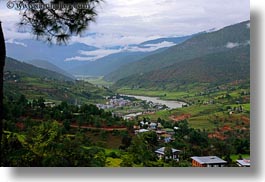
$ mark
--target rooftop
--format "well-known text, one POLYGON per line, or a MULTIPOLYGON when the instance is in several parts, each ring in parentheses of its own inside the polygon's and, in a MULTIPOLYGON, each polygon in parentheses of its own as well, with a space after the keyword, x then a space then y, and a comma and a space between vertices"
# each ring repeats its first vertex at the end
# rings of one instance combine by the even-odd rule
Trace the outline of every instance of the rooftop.
MULTIPOLYGON (((165 147, 163 147, 161 148, 156 150, 155 152, 163 155, 166 153, 164 153, 165 151, 165 147)), ((179 152, 181 151, 173 148, 172 149, 172 153, 179 152)))
POLYGON ((250 159, 244 159, 242 160, 237 160, 237 163, 241 166, 245 166, 250 167, 250 161, 251 163, 250 159))
POLYGON ((216 156, 205 156, 199 157, 195 156, 190 158, 192 158, 192 159, 200 163, 201 164, 214 164, 223 163, 227 163, 227 162, 216 156))

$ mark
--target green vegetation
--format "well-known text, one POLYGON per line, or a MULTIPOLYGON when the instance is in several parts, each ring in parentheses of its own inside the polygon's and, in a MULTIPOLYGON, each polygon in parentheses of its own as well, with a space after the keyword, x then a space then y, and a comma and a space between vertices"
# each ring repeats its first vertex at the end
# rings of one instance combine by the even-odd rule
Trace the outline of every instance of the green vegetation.
MULTIPOLYGON (((151 120, 155 121, 159 118, 165 120, 171 120, 172 122, 176 122, 183 119, 187 119, 191 127, 198 129, 212 131, 225 126, 235 127, 243 122, 244 118, 249 118, 245 122, 249 122, 250 112, 250 94, 249 85, 248 81, 243 81, 236 84, 236 83, 225 84, 213 87, 200 88, 199 90, 197 86, 191 89, 186 93, 182 91, 178 92, 163 92, 158 90, 154 91, 135 90, 135 95, 141 94, 151 96, 157 96, 164 100, 168 99, 175 98, 174 100, 180 100, 188 104, 188 107, 183 107, 178 109, 170 110, 165 110, 159 111, 153 114, 147 114, 142 116, 151 120), (217 121, 220 120, 221 122, 217 121)), ((120 89, 118 91, 125 94, 133 94, 134 90, 120 89)))
POLYGON ((111 85, 114 83, 106 81, 103 79, 103 76, 96 77, 84 76, 80 76, 80 80, 86 81, 94 85, 106 87, 112 86, 111 85))
POLYGON ((67 81, 73 81, 75 80, 71 77, 66 76, 57 72, 52 71, 37 67, 33 66, 33 65, 18 61, 14 59, 10 58, 7 57, 6 60, 5 70, 3 71, 7 72, 9 71, 13 73, 21 74, 29 76, 38 77, 56 80, 67 81))
POLYGON ((161 69, 138 75, 134 75, 129 77, 123 78, 116 82, 113 87, 116 88, 125 87, 133 89, 135 88, 138 89, 153 89, 168 90, 172 91, 177 90, 179 91, 182 90, 183 85, 187 85, 197 83, 204 83, 208 84, 212 86, 231 82, 237 80, 244 80, 249 79, 250 75, 250 49, 249 45, 236 48, 226 50, 222 52, 214 53, 198 57, 193 59, 180 62, 161 69))
MULTIPOLYGON (((165 131, 173 132, 174 140, 169 143, 164 143, 154 131, 134 135, 132 126, 141 121, 142 119, 126 121, 103 110, 99 109, 93 105, 83 105, 79 107, 63 102, 58 105, 53 107, 45 105, 45 101, 42 97, 32 101, 27 100, 25 96, 21 95, 20 97, 6 98, 4 104, 4 110, 5 116, 3 145, 1 150, 6 157, 1 165, 6 166, 71 166, 112 167, 173 167, 190 166, 190 157, 194 155, 217 155, 224 158, 230 156, 249 153, 249 130, 231 130, 221 133, 221 128, 218 130, 214 127, 213 131, 219 131, 220 134, 224 134, 224 138, 209 137, 214 133, 206 130, 207 126, 200 130, 191 127, 192 117, 175 122, 158 118, 157 121, 165 127, 165 131), (182 151, 181 154, 180 162, 164 158, 159 159, 154 151, 163 146, 169 148, 176 148, 182 151), (178 127, 178 130, 173 130, 172 127, 178 127)), ((190 107, 181 109, 160 111, 154 114, 165 118, 171 114, 182 113, 193 110, 190 107)), ((199 107, 196 106, 198 110, 191 113, 196 115, 206 110, 211 110, 209 106, 199 107)), ((221 114, 215 116, 216 121, 221 122, 222 118, 221 114)), ((155 120, 151 119, 142 118, 145 122, 155 120)), ((234 166, 234 160, 229 165, 234 166)), ((244 127, 249 126, 245 122, 244 127)), ((241 126, 240 122, 237 126, 241 126)), ((214 121, 209 120, 210 123, 214 121)))
POLYGON ((250 155, 248 154, 234 154, 229 157, 233 160, 231 161, 237 162, 235 161, 241 159, 239 158, 244 159, 250 159, 250 155))
POLYGON ((247 21, 239 24, 225 28, 216 32, 200 34, 177 46, 172 47, 155 55, 149 56, 124 70, 119 70, 109 78, 114 81, 121 76, 130 76, 121 79, 114 84, 104 81, 102 77, 92 77, 79 81, 68 80, 51 72, 11 60, 4 76, 5 81, 4 86, 5 91, 4 108, 4 134, 1 149, 5 158, 2 162, 1 166, 77 166, 106 167, 187 167, 191 165, 190 156, 216 155, 228 161, 228 166, 235 166, 235 159, 242 157, 250 157, 250 113, 249 44, 249 30, 246 26, 247 21), (181 108, 170 110, 163 106, 158 110, 155 104, 130 98, 128 102, 115 92, 123 94, 160 97, 165 100, 176 100, 184 102, 181 108), (179 162, 170 159, 172 148, 180 150, 179 162), (231 41, 238 42, 239 46, 232 49, 227 49, 226 44, 231 41), (164 156, 159 156, 154 152, 161 147, 165 147, 164 156), (135 114, 127 120, 121 118, 127 114, 135 114), (98 107, 94 105, 100 103, 98 107))
POLYGON ((80 105, 86 103, 105 103, 105 97, 113 95, 113 94, 109 89, 105 88, 100 88, 93 85, 87 82, 83 81, 74 81, 76 82, 68 81, 63 81, 59 80, 40 77, 29 76, 25 74, 7 71, 5 74, 5 80, 4 85, 5 95, 9 97, 13 97, 18 96, 22 94, 28 98, 32 100, 39 97, 43 97, 50 101, 58 103, 62 101, 66 101, 70 103, 80 105))

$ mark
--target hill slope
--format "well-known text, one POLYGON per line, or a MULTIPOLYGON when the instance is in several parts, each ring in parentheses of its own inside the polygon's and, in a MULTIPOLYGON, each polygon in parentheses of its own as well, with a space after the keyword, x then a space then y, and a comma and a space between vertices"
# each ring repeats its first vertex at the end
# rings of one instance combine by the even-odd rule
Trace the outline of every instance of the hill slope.
POLYGON ((82 81, 75 81, 58 73, 47 70, 33 66, 29 64, 17 61, 11 58, 7 58, 6 62, 4 78, 4 92, 6 97, 18 97, 22 94, 26 96, 29 99, 36 99, 42 96, 45 100, 57 102, 66 101, 72 104, 97 103, 105 103, 105 97, 114 94, 108 89, 103 87, 101 88, 95 86, 90 83, 82 81))
POLYGON ((229 26, 222 29, 214 32, 206 33, 199 34, 195 36, 181 44, 172 47, 160 53, 154 54, 143 59, 135 63, 129 64, 122 67, 116 71, 105 76, 105 79, 111 81, 116 81, 122 78, 132 75, 136 74, 141 75, 141 74, 160 69, 183 61, 192 59, 216 52, 221 52, 225 51, 230 48, 240 45, 249 43, 250 37, 250 30, 248 25, 250 21, 246 21, 241 23, 229 26))
POLYGON ((196 82, 203 83, 219 84, 226 83, 238 80, 249 80, 250 76, 250 49, 249 45, 245 45, 222 52, 214 53, 210 54, 200 57, 178 63, 165 68, 140 75, 134 75, 120 80, 114 85, 117 87, 142 88, 148 88, 170 90, 178 89, 179 86, 187 84, 198 83, 196 82))
POLYGON ((71 74, 76 75, 80 75, 99 76, 103 76, 115 71, 120 67, 127 64, 138 61, 139 60, 153 53, 151 52, 123 52, 119 53, 115 53, 99 59, 97 61, 89 62, 84 65, 78 66, 69 70, 68 70, 71 74))
POLYGON ((28 63, 37 67, 49 70, 55 72, 59 73, 66 76, 67 77, 74 79, 75 79, 75 77, 69 73, 68 73, 55 65, 47 61, 43 60, 31 60, 29 61, 25 61, 28 63))
POLYGON ((33 65, 18 61, 14 59, 10 58, 7 57, 6 60, 5 71, 9 71, 13 73, 19 73, 24 75, 40 77, 44 78, 48 78, 58 80, 71 81, 75 81, 71 78, 56 72, 33 66, 33 65))

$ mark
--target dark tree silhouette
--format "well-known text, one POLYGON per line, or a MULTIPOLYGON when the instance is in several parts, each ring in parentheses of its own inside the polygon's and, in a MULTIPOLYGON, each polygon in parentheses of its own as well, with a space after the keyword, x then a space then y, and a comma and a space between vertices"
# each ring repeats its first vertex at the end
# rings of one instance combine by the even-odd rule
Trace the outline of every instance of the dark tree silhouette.
MULTIPOLYGON (((24 0, 22 5, 21 20, 19 25, 25 27, 25 29, 31 31, 36 38, 50 43, 63 44, 67 44, 67 42, 72 35, 81 35, 88 27, 90 22, 94 21, 97 14, 95 8, 99 5, 102 0, 74 0, 76 1, 68 0, 54 0, 50 2, 54 5, 49 7, 43 8, 36 9, 36 3, 38 3, 39 8, 42 4, 45 7, 45 4, 43 0, 24 0), (63 4, 64 2, 64 6, 61 6, 62 8, 55 9, 55 5, 63 4), (80 6, 75 6, 78 2, 80 6)), ((0 141, 2 146, 3 122, 3 78, 5 61, 6 55, 5 42, 3 33, 2 28, 0 22, 0 121, 0 141)), ((2 158, 0 155, 0 161, 2 158)))
POLYGON ((46 41, 60 44, 67 43, 67 40, 73 35, 79 35, 85 31, 88 27, 90 22, 94 21, 97 14, 95 9, 102 0, 77 0, 73 1, 69 0, 54 0, 50 3, 54 5, 53 7, 58 7, 58 9, 46 8, 38 9, 29 7, 37 7, 33 5, 37 2, 39 6, 41 5, 45 6, 45 3, 41 0, 27 0, 22 3, 26 3, 28 8, 22 13, 22 17, 20 22, 20 26, 26 27, 30 28, 33 34, 37 36, 37 39, 42 39, 46 41), (63 6, 62 1, 64 4, 63 6))
MULTIPOLYGON (((3 114, 4 116, 3 109, 3 81, 4 67, 5 63, 6 51, 4 37, 2 29, 1 21, 0 23, 0 131, 0 139, 1 145, 2 147, 2 143, 3 125, 3 114)), ((0 152, 0 165, 2 162, 2 152, 0 152)))

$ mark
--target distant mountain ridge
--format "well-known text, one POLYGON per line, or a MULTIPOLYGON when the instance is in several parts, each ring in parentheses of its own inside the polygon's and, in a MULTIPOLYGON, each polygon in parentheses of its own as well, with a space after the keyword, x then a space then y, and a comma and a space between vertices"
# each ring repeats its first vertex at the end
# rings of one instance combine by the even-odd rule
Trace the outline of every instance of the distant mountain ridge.
POLYGON ((82 57, 80 58, 86 57, 86 55, 82 55, 80 51, 85 51, 87 54, 91 51, 97 51, 101 49, 95 46, 91 46, 81 43, 75 43, 68 45, 64 45, 60 46, 56 45, 49 45, 40 41, 34 40, 10 40, 6 42, 7 52, 7 56, 14 58, 20 61, 29 62, 34 65, 38 64, 30 61, 31 60, 43 60, 47 61, 52 64, 65 71, 75 75, 82 75, 101 76, 106 75, 114 71, 120 67, 126 64, 137 61, 145 57, 158 52, 164 50, 169 46, 173 45, 178 44, 188 39, 194 35, 178 37, 169 37, 156 39, 147 41, 139 44, 135 44, 126 46, 113 46, 106 49, 121 51, 121 52, 108 55, 98 59, 94 61, 82 61, 74 60, 75 58, 82 57), (74 59, 72 61, 65 61, 68 59, 74 59), (152 49, 156 49, 153 52, 152 49))
MULTIPOLYGON (((76 75, 102 76, 106 75, 118 69, 122 66, 126 65, 130 63, 136 62, 150 55, 158 53, 163 51, 169 47, 163 47, 153 51, 139 52, 141 51, 129 51, 131 50, 124 51, 117 53, 111 54, 95 61, 87 62, 86 64, 78 66, 68 70, 71 74, 76 75)), ((178 44, 183 42, 192 37, 194 35, 188 35, 190 36, 161 38, 148 41, 142 43, 138 45, 131 45, 130 44, 131 48, 148 49, 148 48, 157 44, 165 43, 166 42, 174 44, 178 44)))
POLYGON ((81 61, 72 62, 70 61, 66 62, 65 59, 77 56, 80 56, 80 50, 87 51, 93 51, 98 49, 99 48, 93 46, 89 46, 85 44, 80 43, 76 43, 68 45, 49 45, 46 43, 39 41, 35 40, 31 40, 25 39, 27 40, 22 40, 10 42, 6 42, 7 56, 11 57, 20 61, 22 61, 26 62, 30 60, 45 60, 51 63, 64 70, 66 70, 74 67, 79 65, 83 65, 85 63, 81 61))
POLYGON ((146 73, 168 67, 177 63, 184 61, 189 60, 209 54, 223 52, 231 48, 236 47, 240 45, 244 45, 249 44, 250 40, 250 30, 248 24, 251 22, 246 21, 234 25, 228 26, 224 28, 217 31, 211 32, 207 32, 196 35, 182 43, 178 45, 169 48, 162 52, 148 56, 139 61, 121 67, 117 70, 105 76, 104 78, 109 81, 117 81, 124 78, 131 76, 131 75, 140 76, 146 73))

